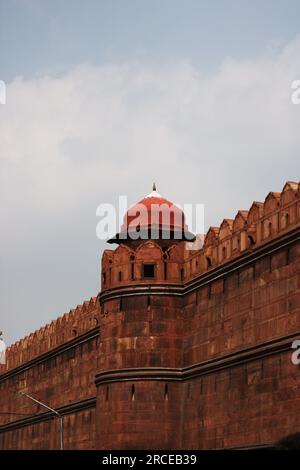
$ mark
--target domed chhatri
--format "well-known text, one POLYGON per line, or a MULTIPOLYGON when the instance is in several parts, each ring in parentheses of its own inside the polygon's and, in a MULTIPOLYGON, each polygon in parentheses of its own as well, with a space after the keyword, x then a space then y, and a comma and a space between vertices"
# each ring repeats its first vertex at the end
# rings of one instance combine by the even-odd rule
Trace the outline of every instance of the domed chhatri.
POLYGON ((120 232, 114 237, 107 242, 110 243, 129 243, 147 239, 164 240, 165 243, 168 240, 184 240, 193 241, 195 238, 193 234, 189 232, 185 220, 184 212, 170 201, 159 194, 156 189, 156 185, 154 182, 152 192, 128 209, 124 217, 120 232))

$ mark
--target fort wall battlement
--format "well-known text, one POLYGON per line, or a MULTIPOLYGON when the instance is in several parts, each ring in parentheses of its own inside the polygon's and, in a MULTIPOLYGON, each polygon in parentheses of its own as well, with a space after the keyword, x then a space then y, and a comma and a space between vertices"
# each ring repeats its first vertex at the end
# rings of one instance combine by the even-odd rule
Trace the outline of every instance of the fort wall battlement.
POLYGON ((135 247, 122 244, 115 250, 105 250, 102 259, 102 292, 128 285, 149 284, 150 280, 143 278, 142 268, 144 263, 155 263, 155 278, 151 280, 152 284, 159 283, 183 285, 207 272, 211 271, 241 256, 254 251, 300 226, 300 182, 287 182, 281 192, 270 192, 263 202, 254 202, 249 210, 239 210, 234 219, 224 219, 219 227, 210 227, 204 239, 203 248, 193 250, 193 244, 187 243, 175 243, 165 249, 154 240, 145 240, 135 247))
POLYGON ((15 368, 26 362, 27 362, 57 347, 96 327, 99 322, 98 314, 99 312, 97 298, 94 297, 66 313, 60 317, 36 331, 18 341, 7 348, 6 355, 6 365, 2 366, 1 373, 15 368))
POLYGON ((239 210, 234 219, 224 219, 219 227, 210 227, 205 237, 202 249, 194 251, 188 251, 184 265, 185 272, 184 277, 186 281, 200 274, 213 269, 246 253, 254 250, 296 228, 300 225, 300 182, 287 182, 284 186, 281 192, 270 192, 266 197, 264 202, 253 202, 249 210, 239 210))

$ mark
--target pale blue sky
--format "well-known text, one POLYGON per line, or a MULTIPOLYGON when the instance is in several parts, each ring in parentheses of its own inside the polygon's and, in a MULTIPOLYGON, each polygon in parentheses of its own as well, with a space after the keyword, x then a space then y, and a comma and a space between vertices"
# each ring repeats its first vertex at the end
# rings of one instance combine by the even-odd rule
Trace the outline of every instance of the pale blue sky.
POLYGON ((225 56, 231 56, 237 59, 262 54, 272 54, 279 46, 288 42, 299 32, 300 2, 296 0, 117 0, 0 0, 0 70, 2 79, 9 80, 17 75, 33 77, 46 73, 60 73, 79 63, 101 64, 112 61, 143 60, 167 62, 187 58, 198 65, 204 74, 218 67, 225 56))
POLYGON ((17 340, 98 293, 100 285, 100 257, 105 244, 96 238, 96 208, 102 202, 116 202, 119 195, 127 195, 131 204, 150 192, 153 180, 157 182, 159 192, 176 203, 205 203, 205 225, 219 225, 223 218, 233 218, 239 209, 249 209, 253 200, 263 200, 269 191, 281 191, 285 181, 299 179, 300 107, 291 104, 291 82, 300 78, 300 0, 224 0, 220 1, 172 0, 0 0, 0 79, 7 82, 7 104, 0 106, 0 327, 8 344, 17 340))

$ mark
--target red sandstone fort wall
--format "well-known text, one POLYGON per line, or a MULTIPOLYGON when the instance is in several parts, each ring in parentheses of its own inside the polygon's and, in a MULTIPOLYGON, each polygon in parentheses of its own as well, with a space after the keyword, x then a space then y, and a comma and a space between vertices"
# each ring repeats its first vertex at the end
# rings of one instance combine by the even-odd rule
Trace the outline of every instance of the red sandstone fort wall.
POLYGON ((52 407, 61 411, 64 416, 65 435, 64 440, 66 448, 89 448, 94 447, 95 436, 94 421, 96 360, 99 331, 99 315, 98 302, 93 298, 52 323, 8 348, 6 369, 0 376, 0 422, 7 432, 0 432, 0 448, 49 448, 57 448, 59 444, 57 419, 49 419, 49 413, 43 408, 37 405, 24 396, 17 396, 16 391, 22 390, 52 407), (50 445, 47 436, 49 431, 51 436, 50 445))
POLYGON ((98 304, 95 296, 67 313, 20 340, 11 346, 7 348, 7 360, 6 367, 2 370, 7 370, 15 368, 22 364, 31 360, 50 350, 71 340, 83 333, 97 326, 99 322, 98 313, 98 304))
POLYGON ((204 375, 184 384, 184 413, 183 448, 196 449, 240 448, 249 448, 267 444, 271 445, 281 437, 294 432, 299 432, 300 422, 300 406, 299 391, 300 381, 299 368, 291 363, 291 349, 255 360, 238 364, 204 375))
MULTIPOLYGON (((0 449, 29 450, 27 449, 40 450, 54 450, 60 448, 59 435, 59 422, 56 418, 48 419, 42 416, 40 422, 37 418, 33 424, 21 425, 12 426, 0 434, 0 449)), ((72 413, 64 415, 64 450, 75 449, 79 450, 94 449, 96 429, 95 422, 95 405, 91 409, 81 410, 72 413)))
POLYGON ((141 448, 147 444, 153 448, 201 448, 244 447, 271 444, 285 433, 293 431, 300 427, 300 421, 290 409, 292 404, 298 410, 295 387, 299 386, 298 369, 291 365, 291 343, 300 333, 299 313, 300 307, 299 184, 287 183, 281 193, 270 193, 264 203, 254 203, 249 211, 240 211, 234 220, 225 219, 219 228, 210 229, 201 250, 183 251, 184 244, 166 249, 153 242, 142 242, 137 251, 123 246, 114 251, 104 253, 102 269, 106 275, 102 287, 101 341, 97 396, 99 429, 97 440, 101 448, 141 448), (142 276, 142 262, 154 262, 157 268, 148 293, 143 296, 143 284, 150 284, 142 276), (178 308, 176 323, 179 329, 177 350, 172 349, 171 338, 174 333, 172 317, 178 308), (172 409, 177 402, 177 428, 182 420, 183 426, 175 437, 172 409), (153 367, 162 367, 157 372, 152 370, 153 380, 146 378, 153 367), (155 335, 151 330, 151 324, 160 326, 155 335), (168 388, 168 400, 164 400, 162 392, 168 388), (147 430, 155 429, 155 434, 146 437, 147 430), (143 255, 138 262, 135 253, 143 251, 143 255), (172 377, 167 375, 169 367, 174 368, 172 377), (173 432, 170 432, 169 423, 173 423, 173 432), (130 398, 134 387, 134 401, 130 398), (153 416, 148 410, 155 410, 153 416))
POLYGON ((0 448, 54 448, 58 446, 56 420, 50 419, 24 398, 15 399, 15 391, 22 388, 62 411, 66 422, 66 448, 202 448, 245 447, 269 444, 283 435, 300 429, 299 368, 291 363, 291 342, 300 336, 300 250, 299 246, 300 204, 299 183, 288 182, 281 193, 269 193, 264 203, 254 202, 249 211, 239 211, 234 220, 225 219, 219 227, 208 230, 202 250, 185 250, 184 243, 165 248, 155 241, 146 241, 131 247, 121 246, 114 251, 105 250, 102 261, 102 290, 100 296, 101 305, 94 299, 13 346, 8 350, 8 368, 0 377, 0 411, 25 412, 23 417, 11 415, 1 417, 0 434, 0 448), (155 263, 155 278, 150 280, 142 277, 142 267, 145 262, 155 263))
POLYGON ((293 242, 286 247, 278 248, 275 253, 267 254, 258 260, 251 261, 249 265, 224 274, 221 278, 201 287, 187 296, 185 310, 185 338, 184 365, 188 365, 224 354, 255 345, 274 338, 299 332, 300 294, 300 247, 299 242, 293 242))
POLYGON ((117 369, 131 367, 163 366, 172 367, 178 367, 182 364, 183 338, 182 334, 183 330, 182 303, 181 299, 169 297, 151 296, 151 304, 148 306, 148 296, 142 296, 125 298, 122 302, 120 311, 120 300, 111 300, 105 304, 105 309, 101 316, 101 340, 99 352, 98 371, 103 371, 107 369, 117 369))
POLYGON ((199 376, 187 381, 184 386, 184 448, 215 448, 271 444, 284 435, 293 432, 300 431, 300 401, 299 394, 300 380, 299 367, 292 364, 291 358, 292 352, 291 346, 294 339, 300 339, 300 241, 284 248, 271 256, 267 256, 251 266, 212 284, 211 288, 203 287, 190 296, 190 304, 185 307, 185 338, 184 365, 190 369, 193 364, 198 364, 199 376))

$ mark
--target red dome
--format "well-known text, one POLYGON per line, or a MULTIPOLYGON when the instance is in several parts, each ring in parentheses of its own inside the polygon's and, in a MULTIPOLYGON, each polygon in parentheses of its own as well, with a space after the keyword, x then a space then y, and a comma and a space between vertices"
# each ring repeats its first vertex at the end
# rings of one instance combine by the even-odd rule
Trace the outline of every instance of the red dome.
POLYGON ((185 219, 183 211, 168 200, 162 197, 156 190, 154 185, 153 191, 150 194, 128 209, 124 217, 124 222, 121 228, 121 232, 136 230, 138 227, 141 231, 146 229, 172 231, 170 232, 178 231, 182 232, 186 228, 185 223, 185 219))
POLYGON ((139 238, 144 239, 186 239, 190 240, 194 239, 193 234, 189 233, 185 221, 185 217, 183 211, 168 200, 164 198, 157 192, 154 183, 153 190, 150 194, 128 209, 124 217, 123 223, 119 234, 107 241, 110 243, 124 243, 125 239, 134 240, 139 238))

